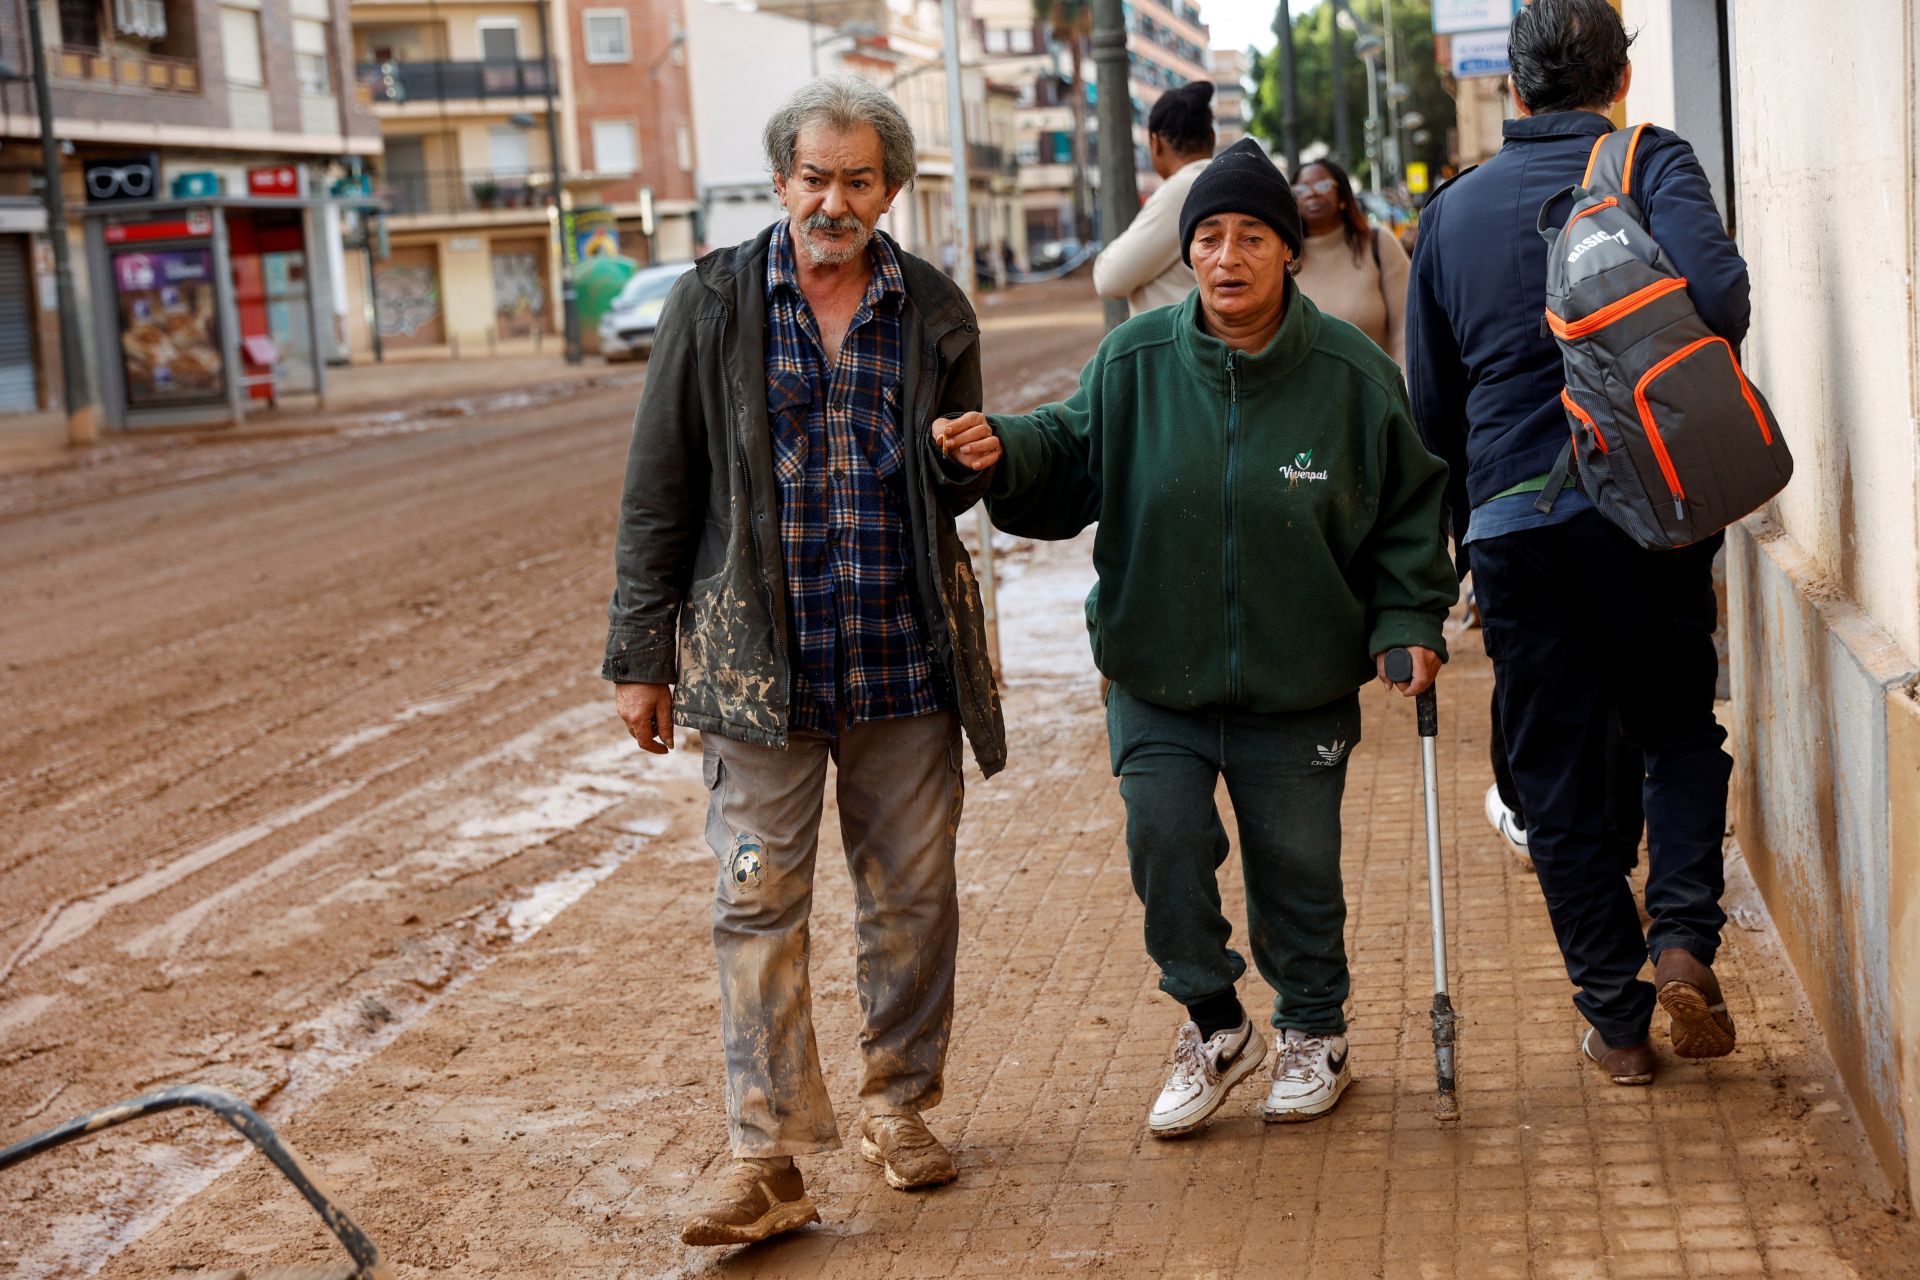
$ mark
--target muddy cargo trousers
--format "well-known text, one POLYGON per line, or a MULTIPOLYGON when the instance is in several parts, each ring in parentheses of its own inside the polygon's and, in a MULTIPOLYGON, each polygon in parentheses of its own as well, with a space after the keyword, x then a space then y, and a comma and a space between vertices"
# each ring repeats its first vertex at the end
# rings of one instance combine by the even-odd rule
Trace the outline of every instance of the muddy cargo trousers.
POLYGON ((954 856, 963 795, 960 728, 953 712, 852 725, 835 742, 820 734, 793 733, 785 751, 703 734, 703 776, 710 793, 707 836, 720 865, 711 922, 720 978, 730 1139, 736 1157, 792 1156, 837 1149, 841 1139, 821 1071, 811 1016, 809 918, 828 763, 834 761, 842 835, 855 896, 856 982, 863 1021, 860 1104, 866 1114, 925 1111, 939 1102, 951 1020, 958 927, 954 856))
POLYGON ((1276 992, 1271 1025, 1316 1034, 1344 1034, 1349 975, 1343 935, 1346 911, 1341 873, 1340 808, 1350 753, 1360 737, 1361 719, 1357 693, 1309 711, 1267 714, 1231 709, 1174 710, 1141 700, 1115 684, 1107 697, 1112 762, 1126 809, 1128 857, 1134 886, 1144 906, 1146 949, 1161 971, 1160 989, 1187 1006, 1234 987, 1247 964, 1228 944, 1233 928, 1222 912, 1218 874, 1231 846, 1216 804, 1217 784, 1224 778, 1237 817, 1247 904, 1249 947, 1261 974, 1276 992))

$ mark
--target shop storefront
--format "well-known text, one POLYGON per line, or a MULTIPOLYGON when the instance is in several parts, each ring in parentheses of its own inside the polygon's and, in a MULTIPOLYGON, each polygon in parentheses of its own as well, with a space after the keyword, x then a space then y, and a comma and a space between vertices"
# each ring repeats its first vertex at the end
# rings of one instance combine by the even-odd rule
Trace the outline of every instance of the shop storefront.
POLYGON ((250 411, 292 396, 310 396, 324 404, 327 350, 331 291, 325 233, 328 198, 308 196, 303 169, 291 164, 249 171, 247 196, 223 194, 211 175, 184 174, 173 183, 172 198, 152 198, 158 178, 132 184, 140 194, 126 199, 126 175, 132 162, 117 159, 98 179, 89 165, 85 239, 92 294, 103 420, 111 427, 169 426, 242 421, 250 411))

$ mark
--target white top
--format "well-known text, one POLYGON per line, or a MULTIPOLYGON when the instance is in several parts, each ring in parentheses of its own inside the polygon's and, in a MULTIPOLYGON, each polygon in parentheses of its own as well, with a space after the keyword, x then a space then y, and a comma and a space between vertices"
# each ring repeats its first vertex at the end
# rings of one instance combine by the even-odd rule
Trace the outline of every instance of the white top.
POLYGON ((1183 262, 1179 240, 1179 217, 1191 186, 1211 159, 1197 159, 1174 172, 1149 196, 1128 228, 1099 252, 1093 265, 1093 284, 1101 297, 1127 299, 1132 315, 1182 301, 1195 286, 1193 270, 1183 262))

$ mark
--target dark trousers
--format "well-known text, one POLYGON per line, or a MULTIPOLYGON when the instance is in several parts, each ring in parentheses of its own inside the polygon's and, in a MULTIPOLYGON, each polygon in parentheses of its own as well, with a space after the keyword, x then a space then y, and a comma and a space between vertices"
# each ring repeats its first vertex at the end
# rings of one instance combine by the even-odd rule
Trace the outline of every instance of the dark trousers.
POLYGON ((1223 777, 1238 821, 1248 917, 1248 944, 1260 972, 1276 993, 1271 1025, 1316 1034, 1344 1034, 1349 975, 1344 939, 1346 908, 1340 866, 1340 811, 1348 760, 1360 737, 1361 719, 1357 693, 1305 712, 1265 714, 1229 709, 1175 710, 1141 700, 1115 684, 1108 691, 1108 722, 1113 765, 1126 809, 1128 855, 1134 886, 1144 906, 1146 949, 1161 971, 1160 989, 1187 1006, 1230 989, 1245 972, 1246 961, 1228 945, 1233 928, 1222 912, 1217 873, 1231 849, 1215 800, 1223 777))
POLYGON ((1494 661, 1498 709, 1514 785, 1526 819, 1530 851, 1570 978, 1580 988, 1574 1003, 1611 1046, 1625 1047, 1646 1039, 1655 1001, 1653 986, 1638 977, 1649 955, 1677 945, 1710 963, 1724 925, 1722 845, 1731 762, 1714 711, 1717 659, 1712 638, 1718 616, 1710 566, 1721 536, 1674 552, 1643 551, 1595 511, 1562 523, 1474 543, 1472 557, 1488 652, 1494 661), (1624 739, 1644 753, 1648 865, 1646 903, 1652 926, 1643 936, 1629 887, 1607 839, 1607 721, 1616 711, 1624 739))
MULTIPOLYGON (((1606 842, 1623 873, 1630 874, 1636 866, 1645 824, 1642 796, 1645 773, 1644 757, 1637 747, 1623 738, 1617 711, 1611 711, 1607 717, 1606 762, 1606 842)), ((1525 811, 1513 782, 1499 710, 1499 695, 1497 687, 1492 696, 1489 753, 1497 791, 1501 800, 1524 830, 1526 823, 1525 811)))

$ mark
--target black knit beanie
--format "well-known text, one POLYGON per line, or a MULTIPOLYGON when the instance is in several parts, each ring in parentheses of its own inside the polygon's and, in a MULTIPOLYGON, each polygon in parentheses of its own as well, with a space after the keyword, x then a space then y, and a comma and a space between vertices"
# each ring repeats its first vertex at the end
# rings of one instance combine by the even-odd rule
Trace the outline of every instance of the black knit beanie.
POLYGON ((1275 166, 1253 138, 1246 137, 1217 155, 1195 180, 1184 203, 1180 218, 1182 261, 1191 267, 1190 245, 1196 226, 1207 217, 1223 213, 1236 213, 1254 217, 1269 225, 1298 256, 1303 248, 1303 225, 1288 179, 1275 166))

